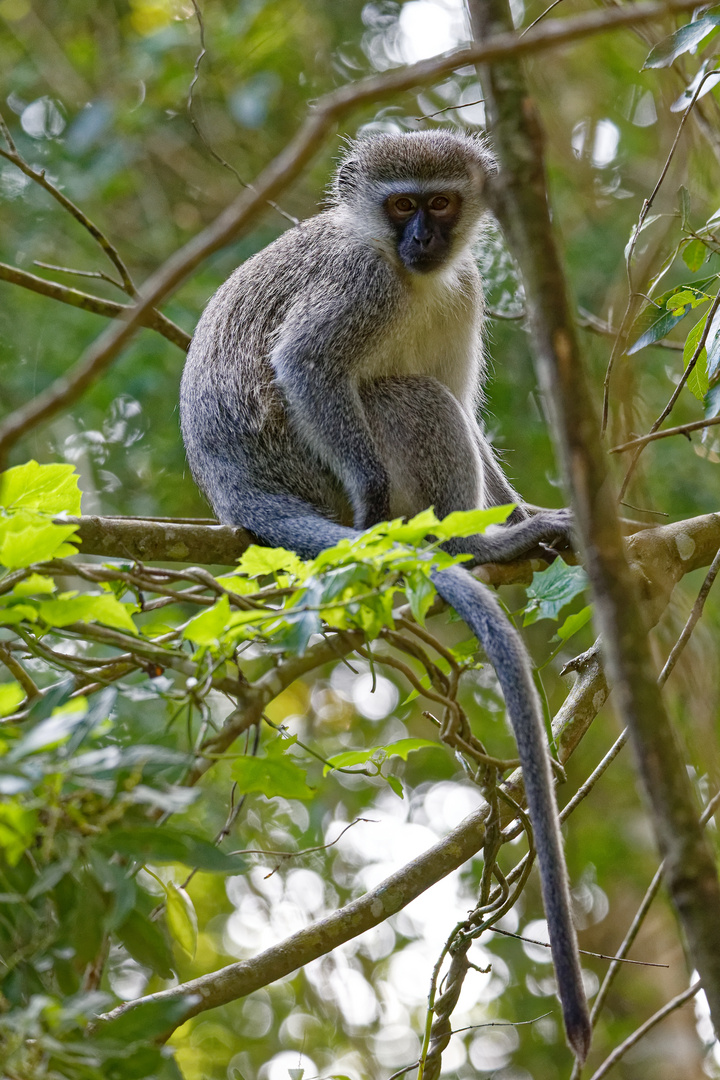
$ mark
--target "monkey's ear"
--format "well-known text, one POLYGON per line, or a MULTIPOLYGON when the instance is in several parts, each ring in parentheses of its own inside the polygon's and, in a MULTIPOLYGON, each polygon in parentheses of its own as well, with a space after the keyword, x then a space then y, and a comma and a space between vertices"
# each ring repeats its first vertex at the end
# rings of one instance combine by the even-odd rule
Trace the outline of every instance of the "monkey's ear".
POLYGON ((352 194, 355 190, 357 175, 357 167, 356 163, 351 159, 342 163, 338 168, 335 179, 335 186, 337 194, 341 197, 346 197, 352 194))

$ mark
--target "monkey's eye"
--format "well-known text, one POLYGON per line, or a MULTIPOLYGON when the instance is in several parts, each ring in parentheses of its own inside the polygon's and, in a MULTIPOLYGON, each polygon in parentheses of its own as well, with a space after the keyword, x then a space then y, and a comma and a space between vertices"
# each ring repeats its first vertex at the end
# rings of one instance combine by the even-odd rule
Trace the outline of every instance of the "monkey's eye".
POLYGON ((415 213, 417 209, 417 205, 416 201, 409 197, 400 195, 389 200, 388 204, 388 208, 391 215, 397 218, 407 217, 415 213))
POLYGON ((456 207, 451 197, 443 195, 436 195, 429 200, 428 207, 433 214, 440 215, 446 215, 454 211, 456 207))

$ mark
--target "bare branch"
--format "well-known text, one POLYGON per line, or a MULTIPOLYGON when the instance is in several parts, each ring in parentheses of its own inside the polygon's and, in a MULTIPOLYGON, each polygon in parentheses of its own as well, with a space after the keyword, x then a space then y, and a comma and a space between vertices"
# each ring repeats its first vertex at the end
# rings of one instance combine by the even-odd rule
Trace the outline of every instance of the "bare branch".
MULTIPOLYGON (((572 491, 577 526, 596 603, 602 646, 621 718, 629 730, 644 789, 652 810, 651 819, 666 868, 666 883, 687 940, 689 957, 700 973, 716 1029, 720 1031, 720 927, 714 913, 720 906, 720 888, 714 855, 697 817, 693 790, 655 676, 647 634, 646 606, 624 552, 614 493, 568 299, 568 292, 551 222, 545 175, 542 127, 517 56, 484 67, 481 78, 489 124, 500 166, 496 210, 523 276, 536 371, 547 402, 568 488, 572 491)), ((475 40, 486 40, 513 25, 508 0, 468 0, 475 40)))
MULTIPOLYGON (((72 306, 109 318, 124 318, 132 310, 131 306, 117 303, 45 279, 0 262, 0 279, 22 287, 72 306)), ((189 348, 191 336, 160 312, 152 307, 143 317, 141 325, 153 329, 185 351, 189 348)))
POLYGON ((702 988, 701 980, 697 980, 686 991, 678 995, 652 1016, 614 1050, 593 1074, 590 1080, 601 1080, 628 1051, 635 1045, 654 1027, 671 1013, 693 998, 702 988))
POLYGON ((245 191, 205 229, 175 253, 142 285, 136 306, 121 324, 109 328, 84 352, 73 368, 30 402, 10 415, 0 426, 0 466, 9 449, 26 432, 79 397, 121 352, 151 308, 156 307, 203 261, 237 237, 268 200, 274 198, 295 179, 339 120, 363 105, 421 86, 455 69, 470 64, 551 49, 594 34, 654 20, 693 8, 695 0, 668 0, 664 3, 642 2, 607 11, 593 11, 574 18, 548 21, 521 38, 514 30, 498 34, 492 40, 347 85, 320 99, 295 137, 261 174, 252 190, 245 191))
POLYGON ((0 147, 0 154, 18 168, 27 176, 46 191, 88 231, 102 249, 121 275, 124 290, 131 296, 136 296, 136 289, 128 270, 118 251, 105 235, 75 203, 70 199, 55 185, 47 179, 44 169, 38 170, 25 161, 13 141, 4 119, 0 115, 0 131, 9 147, 6 151, 0 147))
POLYGON ((691 431, 698 430, 720 424, 720 415, 659 431, 653 431, 649 434, 629 441, 612 448, 609 453, 618 454, 637 447, 643 446, 650 442, 680 434, 688 436, 691 431))

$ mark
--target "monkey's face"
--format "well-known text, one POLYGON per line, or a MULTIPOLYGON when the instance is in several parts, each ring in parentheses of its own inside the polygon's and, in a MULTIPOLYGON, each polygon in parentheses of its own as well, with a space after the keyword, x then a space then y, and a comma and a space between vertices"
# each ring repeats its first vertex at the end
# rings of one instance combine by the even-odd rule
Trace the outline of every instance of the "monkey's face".
POLYGON ((409 190, 392 193, 384 202, 384 209, 395 236, 397 253, 404 267, 411 272, 424 274, 440 268, 449 259, 452 249, 453 232, 462 206, 462 198, 456 190, 441 190, 426 192, 409 190))

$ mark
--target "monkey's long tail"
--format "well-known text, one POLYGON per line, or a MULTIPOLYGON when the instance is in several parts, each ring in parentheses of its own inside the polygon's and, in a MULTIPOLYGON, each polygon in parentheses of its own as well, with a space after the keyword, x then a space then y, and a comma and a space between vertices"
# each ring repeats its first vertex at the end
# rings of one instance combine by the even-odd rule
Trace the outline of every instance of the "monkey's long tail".
POLYGON ((584 1062, 590 1046, 591 1026, 582 982, 575 929, 571 917, 570 896, 545 731, 540 703, 523 643, 490 591, 461 567, 453 567, 433 575, 437 591, 460 615, 479 639, 499 679, 516 740, 540 870, 543 898, 568 1043, 579 1060, 584 1062))
MULTIPOLYGON (((540 870, 544 904, 568 1043, 579 1060, 584 1062, 590 1045, 591 1027, 582 983, 575 931, 570 912, 570 897, 541 707, 524 645, 490 591, 458 565, 432 574, 438 593, 457 611, 480 641, 499 679, 516 739, 540 870)), ((325 548, 360 534, 355 530, 330 522, 296 497, 245 492, 241 514, 232 510, 221 519, 240 523, 273 546, 285 546, 305 558, 313 558, 325 548)))

